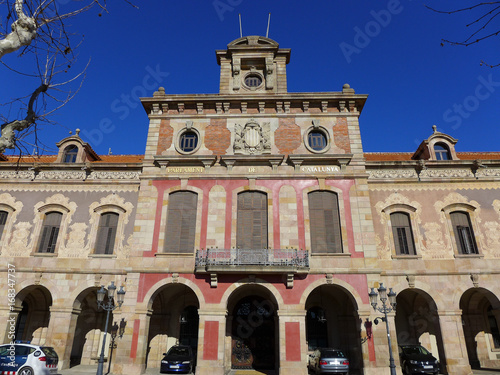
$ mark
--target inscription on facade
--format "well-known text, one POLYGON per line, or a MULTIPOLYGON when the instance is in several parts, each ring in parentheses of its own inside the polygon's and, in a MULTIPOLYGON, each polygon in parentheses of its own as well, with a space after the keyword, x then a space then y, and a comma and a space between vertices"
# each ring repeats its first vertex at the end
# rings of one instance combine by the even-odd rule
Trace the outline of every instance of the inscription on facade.
POLYGON ((340 171, 340 167, 336 166, 304 166, 299 170, 304 173, 329 173, 338 172, 340 171))
POLYGON ((166 168, 167 173, 203 173, 205 169, 204 167, 170 167, 166 168))

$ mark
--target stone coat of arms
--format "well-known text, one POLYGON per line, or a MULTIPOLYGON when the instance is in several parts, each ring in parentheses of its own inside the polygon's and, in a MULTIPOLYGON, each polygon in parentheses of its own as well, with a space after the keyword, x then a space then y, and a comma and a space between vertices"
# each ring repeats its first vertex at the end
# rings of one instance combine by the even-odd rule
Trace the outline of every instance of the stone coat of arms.
POLYGON ((270 122, 264 123, 261 127, 255 120, 251 120, 243 126, 239 124, 235 124, 235 130, 234 153, 239 154, 251 155, 262 154, 271 152, 270 131, 270 122))

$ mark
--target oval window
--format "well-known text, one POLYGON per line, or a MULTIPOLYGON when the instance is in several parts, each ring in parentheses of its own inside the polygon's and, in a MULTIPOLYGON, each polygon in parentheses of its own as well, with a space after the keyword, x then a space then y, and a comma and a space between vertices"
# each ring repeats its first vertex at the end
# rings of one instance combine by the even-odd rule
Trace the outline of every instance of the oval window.
POLYGON ((180 149, 184 152, 191 152, 195 150, 197 146, 198 142, 198 136, 195 132, 191 131, 186 131, 180 136, 179 145, 180 149))
POLYGON ((317 130, 312 130, 308 135, 308 139, 309 147, 315 151, 321 151, 325 149, 327 145, 327 138, 323 131, 317 130))
POLYGON ((249 74, 245 79, 245 85, 251 88, 255 88, 260 86, 262 82, 262 78, 259 76, 255 74, 249 74))

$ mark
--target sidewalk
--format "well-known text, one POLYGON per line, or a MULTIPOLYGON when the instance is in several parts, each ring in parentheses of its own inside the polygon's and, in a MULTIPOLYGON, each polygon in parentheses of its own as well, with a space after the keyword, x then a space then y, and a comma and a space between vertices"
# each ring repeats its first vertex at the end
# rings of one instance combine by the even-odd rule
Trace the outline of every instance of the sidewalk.
MULTIPOLYGON (((95 375, 97 371, 97 365, 79 365, 81 366, 76 366, 70 369, 66 369, 59 372, 62 375, 95 375)), ((500 369, 482 369, 480 370, 473 370, 473 375, 500 375, 500 369)), ((152 369, 147 369, 146 372, 147 375, 156 375, 160 374, 159 368, 154 368, 152 369)), ((108 373, 107 372, 107 366, 104 366, 104 374, 108 373)), ((109 375, 113 375, 112 373, 109 375)))

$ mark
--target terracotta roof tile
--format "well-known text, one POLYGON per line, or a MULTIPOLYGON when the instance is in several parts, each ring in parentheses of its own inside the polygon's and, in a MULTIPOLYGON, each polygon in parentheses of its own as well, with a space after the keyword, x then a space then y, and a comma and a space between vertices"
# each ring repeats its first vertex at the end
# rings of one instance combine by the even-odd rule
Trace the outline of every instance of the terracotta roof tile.
MULTIPOLYGON (((411 157, 413 153, 398 152, 392 153, 388 152, 384 153, 373 153, 369 152, 364 154, 365 158, 368 161, 412 161, 411 157)), ((457 152, 457 155, 460 160, 500 160, 500 152, 457 152)))
MULTIPOLYGON (((51 155, 33 156, 27 155, 19 157, 20 156, 12 156, 8 155, 10 156, 6 156, 7 162, 12 163, 40 163, 38 164, 53 163, 57 159, 57 155, 51 155)), ((144 155, 100 155, 101 161, 90 162, 93 163, 133 163, 141 163, 144 158, 144 155)))

